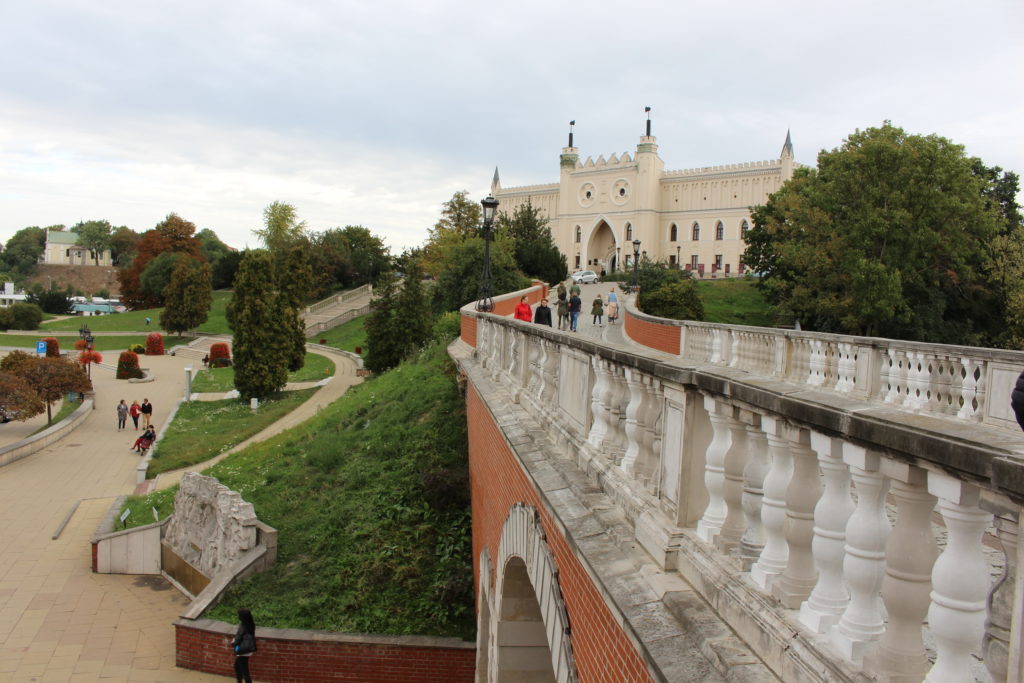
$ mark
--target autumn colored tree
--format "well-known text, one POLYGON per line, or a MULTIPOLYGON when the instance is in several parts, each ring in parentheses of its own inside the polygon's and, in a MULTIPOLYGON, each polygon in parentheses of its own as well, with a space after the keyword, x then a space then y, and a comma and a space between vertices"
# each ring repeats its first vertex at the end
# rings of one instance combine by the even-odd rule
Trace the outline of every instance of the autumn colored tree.
POLYGON ((131 350, 122 352, 119 357, 116 375, 116 379, 130 379, 144 377, 139 365, 138 355, 131 350))
POLYGON ((0 371, 10 372, 24 379, 39 395, 46 404, 48 423, 52 423, 52 403, 60 400, 70 392, 86 392, 92 389, 91 382, 80 365, 72 360, 65 358, 34 357, 28 354, 13 352, 0 363, 0 371), (20 355, 14 359, 10 360, 16 353, 20 355))
POLYGON ((165 306, 159 317, 160 326, 165 330, 174 333, 179 333, 193 329, 206 322, 212 303, 212 281, 210 264, 191 258, 182 257, 172 272, 170 281, 164 291, 165 306))
POLYGON ((199 240, 195 236, 196 228, 194 224, 173 213, 152 229, 144 233, 135 248, 136 253, 131 265, 118 271, 122 300, 128 306, 136 309, 156 307, 162 304, 162 296, 144 293, 141 286, 141 276, 151 261, 167 251, 185 254, 199 260, 203 259, 199 240))
POLYGON ((47 343, 46 352, 46 357, 60 357, 59 341, 54 337, 46 337, 40 340, 47 343))
POLYGON ((164 355, 164 345, 163 336, 159 333, 154 332, 147 335, 146 342, 146 355, 164 355))
POLYGON ((24 421, 41 413, 45 408, 44 402, 37 392, 25 379, 9 372, 0 372, 0 414, 6 420, 13 420, 24 421))

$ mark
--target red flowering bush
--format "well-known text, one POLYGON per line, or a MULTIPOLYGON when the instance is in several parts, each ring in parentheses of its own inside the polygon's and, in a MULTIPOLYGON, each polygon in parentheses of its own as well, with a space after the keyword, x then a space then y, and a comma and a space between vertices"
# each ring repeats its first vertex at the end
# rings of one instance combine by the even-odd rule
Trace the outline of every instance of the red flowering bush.
POLYGON ((102 356, 99 352, 92 350, 87 350, 80 352, 78 359, 82 365, 87 366, 91 363, 102 363, 102 356))
POLYGON ((74 348, 79 351, 83 351, 87 349, 88 343, 83 339, 79 339, 74 342, 74 348))
POLYGON ((58 340, 54 337, 46 337, 41 340, 47 343, 46 357, 60 357, 60 350, 58 340))
POLYGON ((146 355, 164 355, 164 344, 162 334, 155 332, 149 334, 146 339, 146 355))
POLYGON ((120 353, 116 374, 116 379, 126 379, 141 378, 143 374, 139 366, 138 355, 131 351, 125 351, 120 353))
POLYGON ((227 343, 218 342, 211 345, 209 353, 209 363, 210 367, 225 367, 231 365, 231 356, 229 347, 227 343))

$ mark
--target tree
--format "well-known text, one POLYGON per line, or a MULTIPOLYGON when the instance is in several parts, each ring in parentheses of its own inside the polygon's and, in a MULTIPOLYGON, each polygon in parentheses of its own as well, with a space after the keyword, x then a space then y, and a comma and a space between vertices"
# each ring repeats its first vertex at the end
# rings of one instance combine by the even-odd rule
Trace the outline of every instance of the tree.
MULTIPOLYGON (((482 238, 471 238, 452 248, 446 265, 442 271, 434 288, 434 312, 456 311, 466 304, 477 300, 479 296, 480 277, 483 267, 485 244, 482 238)), ((526 287, 530 284, 517 270, 513 255, 514 245, 510 239, 498 237, 491 245, 491 259, 492 291, 495 295, 515 291, 526 287)))
POLYGON ((273 260, 269 252, 262 250, 247 251, 240 265, 231 302, 228 307, 229 319, 234 335, 235 386, 243 399, 265 398, 283 388, 287 380, 288 351, 286 334, 278 307, 279 302, 275 286, 273 260))
POLYGON ((182 253, 202 260, 198 239, 194 237, 195 225, 172 212, 153 229, 143 234, 137 245, 137 253, 130 266, 117 270, 123 303, 133 308, 151 308, 161 304, 162 287, 152 294, 142 291, 141 278, 143 273, 151 261, 166 252, 182 253))
POLYGON ((56 289, 45 290, 40 282, 35 284, 26 298, 26 302, 37 305, 43 312, 55 315, 62 315, 71 312, 73 303, 71 299, 73 291, 69 284, 64 290, 56 289))
POLYGON ((21 330, 33 330, 38 329, 43 317, 43 311, 39 306, 29 303, 18 303, 6 308, 11 317, 11 328, 21 330))
POLYGON ((467 191, 459 191, 443 204, 441 216, 430 231, 425 245, 422 266, 425 272, 435 277, 439 277, 441 272, 451 263, 451 250, 468 239, 478 236, 481 228, 481 207, 478 203, 469 201, 467 191))
POLYGON ((138 244, 142 237, 133 230, 125 226, 121 226, 113 230, 110 241, 110 245, 113 263, 122 268, 126 268, 130 267, 137 252, 138 244))
POLYGON ((564 281, 568 273, 567 261, 565 257, 554 243, 548 222, 539 209, 528 202, 517 207, 511 216, 504 212, 500 213, 496 221, 496 230, 510 237, 515 243, 514 253, 516 262, 520 270, 527 275, 548 283, 564 281))
POLYGON ((257 235, 272 254, 284 254, 293 243, 304 236, 306 228, 306 222, 298 220, 296 208, 290 204, 278 201, 274 201, 264 209, 263 215, 264 227, 252 231, 257 235))
POLYGON ((402 337, 405 343, 407 356, 424 345, 430 339, 433 323, 432 307, 423 284, 423 275, 418 262, 413 261, 408 264, 400 293, 398 297, 398 316, 403 326, 402 337))
POLYGON ((660 317, 678 320, 703 320, 704 316, 703 304, 695 284, 692 279, 684 279, 666 283, 652 290, 641 290, 639 298, 639 306, 643 312, 660 317))
POLYGON ((165 330, 176 334, 193 329, 206 322, 212 303, 212 270, 209 264, 181 255, 172 273, 170 281, 164 291, 165 306, 159 317, 160 326, 165 330))
POLYGON ((278 289, 280 301, 279 309, 282 316, 282 325, 285 331, 288 361, 287 366, 289 371, 294 372, 302 368, 305 361, 305 325, 302 316, 312 278, 312 273, 304 248, 300 245, 295 245, 289 249, 284 268, 278 275, 278 289))
POLYGON ((213 264, 212 279, 212 285, 214 289, 227 289, 232 287, 240 263, 243 257, 243 252, 235 251, 229 251, 221 257, 213 264))
POLYGON ((21 275, 29 275, 35 271, 39 258, 44 253, 46 238, 46 229, 35 226, 30 226, 17 231, 7 242, 0 258, 5 268, 21 275))
POLYGON ((79 245, 92 251, 95 263, 98 267, 100 253, 111 247, 111 243, 113 228, 107 220, 91 220, 93 221, 80 222, 71 228, 71 232, 77 233, 79 245))
POLYGON ((60 349, 58 340, 54 337, 45 337, 40 341, 46 342, 46 351, 45 355, 48 357, 60 357, 60 349))
POLYGON ((374 373, 380 373, 399 364, 405 355, 406 347, 403 341, 404 332, 399 311, 398 282, 393 272, 386 272, 379 277, 374 287, 374 297, 371 303, 371 310, 365 325, 367 336, 367 352, 364 365, 374 373))
POLYGON ((171 281, 173 271, 181 262, 190 258, 186 255, 181 253, 168 251, 161 254, 149 262, 141 274, 139 282, 141 292, 159 305, 165 302, 164 294, 171 281))
POLYGON ((991 343, 999 334, 1004 315, 986 272, 991 268, 991 245, 1007 223, 998 199, 1002 193, 984 173, 975 173, 975 160, 965 156, 963 148, 942 137, 911 135, 887 122, 883 126, 853 133, 840 148, 818 154, 818 169, 801 169, 753 213, 755 227, 749 232, 743 262, 762 275, 760 285, 767 299, 811 329, 960 344, 991 343))
POLYGON ((24 421, 41 413, 45 408, 45 403, 36 391, 25 379, 9 372, 0 372, 0 415, 5 421, 10 420, 24 421))
POLYGON ((52 423, 52 403, 60 400, 70 392, 84 393, 92 389, 92 385, 84 370, 75 362, 65 357, 55 358, 44 357, 38 358, 19 352, 13 352, 0 363, 0 370, 17 375, 26 381, 38 394, 46 404, 48 423, 52 423))

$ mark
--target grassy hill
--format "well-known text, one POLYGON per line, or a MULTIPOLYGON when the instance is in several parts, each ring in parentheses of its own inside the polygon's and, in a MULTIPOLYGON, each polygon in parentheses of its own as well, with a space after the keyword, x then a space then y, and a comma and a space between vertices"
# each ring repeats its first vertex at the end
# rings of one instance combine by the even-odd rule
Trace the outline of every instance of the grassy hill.
POLYGON ((771 308, 756 286, 756 280, 745 278, 729 278, 729 279, 697 281, 697 287, 703 301, 705 312, 705 321, 719 323, 758 326, 773 326, 773 316, 771 308))
MULTIPOLYGON (((279 530, 279 554, 275 567, 234 587, 208 616, 232 622, 239 607, 251 608, 261 626, 304 628, 349 632, 474 637, 474 620, 465 413, 446 345, 458 329, 450 325, 446 335, 413 360, 355 387, 304 425, 229 457, 207 472, 254 504, 258 517, 279 530)), ((175 488, 132 502, 144 517, 154 505, 163 517, 170 512, 175 488)))
MULTIPOLYGON (((159 317, 163 308, 155 308, 127 312, 118 314, 82 318, 77 316, 43 323, 40 327, 40 332, 47 333, 61 331, 73 331, 77 334, 78 330, 85 321, 94 333, 101 333, 105 331, 137 331, 142 332, 159 331, 159 317), (151 317, 151 325, 147 327, 144 320, 151 317)), ((213 291, 213 301, 207 322, 197 328, 199 332, 210 334, 230 334, 226 318, 226 307, 233 293, 228 290, 213 291)))

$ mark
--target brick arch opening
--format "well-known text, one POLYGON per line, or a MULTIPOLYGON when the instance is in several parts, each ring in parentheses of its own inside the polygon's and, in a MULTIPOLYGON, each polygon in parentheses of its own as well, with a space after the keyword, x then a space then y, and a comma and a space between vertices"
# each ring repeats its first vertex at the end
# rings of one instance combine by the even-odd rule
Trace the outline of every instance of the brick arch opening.
POLYGON ((592 269, 599 273, 603 269, 607 272, 614 272, 617 267, 616 258, 616 243, 614 234, 608 223, 602 219, 590 231, 586 253, 588 260, 593 261, 591 265, 592 269))
POLYGON ((548 642, 541 608, 523 558, 511 557, 504 568, 502 586, 499 599, 496 658, 495 667, 498 681, 527 681, 539 683, 555 683, 556 679, 552 664, 552 652, 548 642))

